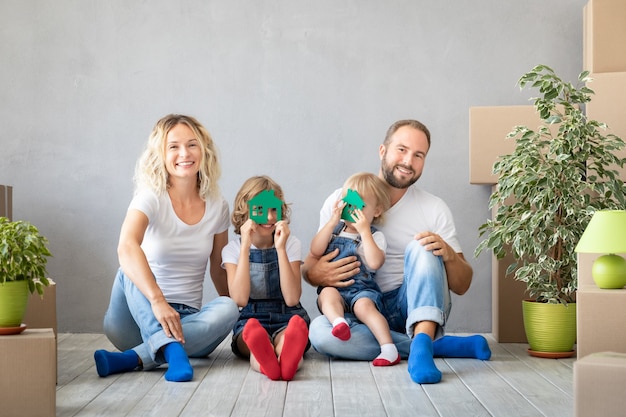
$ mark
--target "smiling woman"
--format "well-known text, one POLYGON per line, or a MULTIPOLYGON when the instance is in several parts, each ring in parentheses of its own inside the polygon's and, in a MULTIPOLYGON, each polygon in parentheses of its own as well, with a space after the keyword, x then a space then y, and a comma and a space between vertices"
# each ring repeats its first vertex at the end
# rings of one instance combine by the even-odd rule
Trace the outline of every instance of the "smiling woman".
POLYGON ((200 163, 202 159, 202 153, 199 142, 194 133, 186 124, 177 124, 168 132, 167 136, 165 157, 166 167, 168 173, 170 177, 170 184, 177 176, 182 179, 191 177, 196 182, 200 163))
POLYGON ((217 347, 230 331, 238 315, 238 308, 228 295, 225 272, 221 269, 221 252, 228 239, 228 207, 217 186, 220 170, 215 147, 210 135, 199 122, 189 116, 169 115, 158 121, 136 166, 136 193, 130 204, 121 229, 118 250, 120 266, 114 282, 109 306, 104 319, 105 334, 120 352, 96 351, 94 355, 98 374, 102 377, 139 368, 147 370, 168 362, 165 378, 171 381, 190 381, 194 375, 188 357, 205 357, 217 347), (220 296, 202 306, 204 276, 209 261, 211 277, 220 296))

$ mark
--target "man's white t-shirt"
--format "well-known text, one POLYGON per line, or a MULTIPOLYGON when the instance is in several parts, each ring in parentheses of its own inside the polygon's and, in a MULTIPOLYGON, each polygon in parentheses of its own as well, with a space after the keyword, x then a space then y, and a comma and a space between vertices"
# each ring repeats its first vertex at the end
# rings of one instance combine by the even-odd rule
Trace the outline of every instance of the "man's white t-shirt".
MULTIPOLYGON (((407 189, 405 195, 392 207, 384 215, 384 223, 375 225, 384 235, 387 242, 387 248, 385 262, 375 275, 375 279, 383 292, 387 292, 400 287, 403 281, 404 257, 405 248, 417 233, 428 231, 438 234, 458 253, 462 252, 457 236, 453 218, 448 206, 442 199, 420 189, 413 185, 407 189)), ((338 189, 326 199, 320 212, 320 228, 330 220, 333 204, 341 198, 342 190, 338 189)))
POLYGON ((149 221, 141 246, 147 258, 148 263, 167 301, 171 303, 181 303, 198 309, 202 306, 203 284, 209 258, 213 248, 214 236, 229 229, 229 206, 222 196, 206 200, 204 216, 196 225, 187 225, 176 214, 168 194, 157 195, 150 191, 143 191, 134 196, 129 206, 129 210, 136 209, 145 214, 149 221))

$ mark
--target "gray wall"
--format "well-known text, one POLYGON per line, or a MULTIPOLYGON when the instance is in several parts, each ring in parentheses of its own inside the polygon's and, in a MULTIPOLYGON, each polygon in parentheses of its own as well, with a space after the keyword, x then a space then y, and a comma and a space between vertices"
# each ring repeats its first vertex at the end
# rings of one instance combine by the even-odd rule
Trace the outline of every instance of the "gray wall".
MULTIPOLYGON (((119 228, 132 193, 133 166, 155 121, 169 112, 192 114, 205 124, 219 145, 223 167, 222 190, 230 204, 242 181, 251 175, 268 174, 282 184, 293 209, 292 229, 306 248, 317 227, 319 209, 326 196, 354 171, 378 171, 377 149, 389 124, 400 118, 418 118, 432 129, 433 141, 420 186, 445 198, 454 213, 461 242, 476 274, 471 289, 464 297, 456 297, 449 331, 487 332, 491 330, 490 256, 472 257, 478 241, 477 228, 488 216, 489 187, 468 184, 468 110, 470 106, 527 104, 532 92, 520 92, 515 84, 520 75, 540 62, 550 65, 565 78, 573 81, 582 68, 582 0, 465 0, 442 2, 419 0, 302 0, 174 1, 0 0, 0 183, 14 186, 14 218, 32 221, 48 236, 54 257, 49 262, 49 273, 57 281, 59 330, 66 332, 99 332, 117 263, 116 248, 119 228)), ((303 301, 312 315, 319 314, 314 306, 314 289, 306 285, 303 301)), ((206 289, 207 298, 215 295, 211 287, 206 289)))

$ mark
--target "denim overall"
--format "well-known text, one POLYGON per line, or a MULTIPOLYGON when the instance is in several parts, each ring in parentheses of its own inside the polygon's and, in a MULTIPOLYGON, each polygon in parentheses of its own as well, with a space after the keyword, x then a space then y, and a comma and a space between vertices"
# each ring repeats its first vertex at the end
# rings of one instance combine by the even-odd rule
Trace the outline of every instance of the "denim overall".
MULTIPOLYGON (((354 284, 348 287, 336 288, 342 296, 347 307, 347 312, 352 312, 352 308, 355 302, 360 298, 370 298, 375 304, 379 311, 383 310, 382 297, 382 293, 374 278, 374 272, 367 269, 363 261, 361 262, 360 271, 358 274, 350 278, 355 280, 354 284)), ((362 240, 359 235, 355 239, 344 236, 339 236, 345 226, 344 222, 340 221, 333 231, 329 244, 325 253, 327 254, 338 248, 340 253, 333 259, 336 260, 355 255, 360 262, 360 257, 357 253, 357 249, 362 240)), ((376 230, 374 227, 370 226, 373 235, 376 230)), ((322 287, 318 287, 317 292, 321 293, 322 287)))
POLYGON ((275 248, 263 249, 257 249, 251 248, 249 257, 250 263, 250 274, 251 286, 248 304, 241 310, 239 318, 233 329, 233 342, 231 346, 234 353, 240 355, 235 342, 249 318, 256 318, 266 330, 272 338, 278 332, 286 327, 290 318, 295 315, 301 316, 308 326, 310 319, 306 311, 300 303, 292 307, 286 306, 280 287, 280 277, 277 252, 275 248))

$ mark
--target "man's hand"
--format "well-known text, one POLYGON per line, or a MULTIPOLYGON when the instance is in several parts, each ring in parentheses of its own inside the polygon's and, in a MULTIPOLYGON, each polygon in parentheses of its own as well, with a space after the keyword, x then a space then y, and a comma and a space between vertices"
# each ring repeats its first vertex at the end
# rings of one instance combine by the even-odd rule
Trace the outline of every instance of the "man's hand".
POLYGON ((446 262, 455 258, 456 258, 456 254, 452 248, 438 235, 434 233, 430 232, 422 232, 415 235, 415 239, 419 241, 422 246, 427 250, 432 252, 435 256, 440 256, 444 262, 446 262))
POLYGON ((305 279, 313 286, 346 287, 354 283, 354 279, 348 279, 360 272, 360 264, 355 256, 351 256, 334 261, 332 260, 339 254, 339 248, 317 259, 309 254, 305 260, 304 273, 305 279))
POLYGON ((465 259, 463 253, 457 253, 448 245, 446 241, 436 234, 431 232, 423 232, 415 235, 415 239, 427 250, 432 252, 435 256, 440 256, 443 261, 447 276, 449 289, 458 295, 463 295, 470 287, 473 275, 473 271, 471 266, 465 259))

